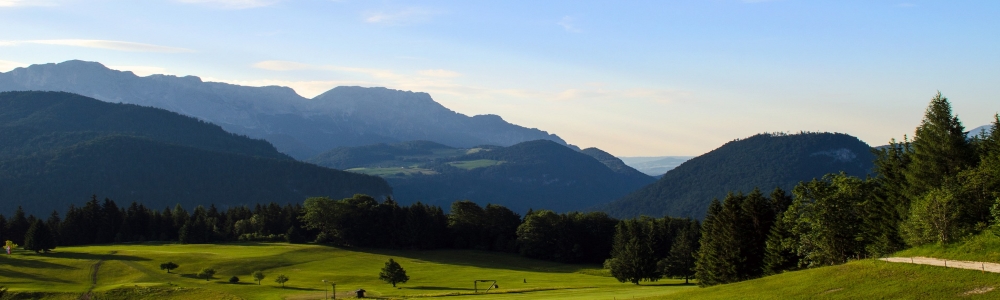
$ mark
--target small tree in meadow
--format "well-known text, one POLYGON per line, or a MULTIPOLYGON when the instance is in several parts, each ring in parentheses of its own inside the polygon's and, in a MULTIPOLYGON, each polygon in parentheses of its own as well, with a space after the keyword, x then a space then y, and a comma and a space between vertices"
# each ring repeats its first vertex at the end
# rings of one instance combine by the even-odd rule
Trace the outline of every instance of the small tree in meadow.
POLYGON ((229 283, 234 284, 235 284, 239 283, 240 279, 236 276, 232 276, 229 280, 229 283))
POLYGON ((287 275, 281 274, 275 278, 275 282, 281 284, 282 286, 282 288, 284 288, 284 284, 290 279, 286 276, 287 275))
POLYGON ((196 275, 200 278, 205 278, 206 282, 207 281, 213 277, 216 272, 214 269, 210 268, 206 268, 196 275))
POLYGON ((256 271, 252 273, 252 278, 259 283, 257 284, 260 285, 260 283, 265 277, 264 273, 261 271, 256 271))
POLYGON ((381 271, 379 275, 379 279, 388 283, 392 284, 395 288, 397 283, 406 283, 409 279, 404 269, 396 262, 390 258, 385 264, 381 271))
POLYGON ((172 272, 170 271, 179 267, 178 265, 172 262, 167 262, 160 265, 160 267, 161 270, 166 270, 168 274, 169 273, 172 272))

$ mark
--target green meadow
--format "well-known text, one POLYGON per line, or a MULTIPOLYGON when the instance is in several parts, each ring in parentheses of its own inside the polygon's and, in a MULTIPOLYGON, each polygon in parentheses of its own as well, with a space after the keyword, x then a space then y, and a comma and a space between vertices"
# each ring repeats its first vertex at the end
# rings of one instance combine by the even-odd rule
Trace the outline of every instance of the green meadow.
MULTIPOLYGON (((77 299, 86 294, 97 299, 322 299, 332 288, 322 281, 336 282, 337 298, 354 297, 353 291, 364 288, 370 297, 390 298, 502 299, 625 299, 664 296, 696 288, 692 285, 684 285, 682 280, 667 280, 639 285, 620 283, 598 266, 564 264, 528 259, 511 254, 462 250, 405 251, 350 249, 313 245, 274 244, 234 244, 200 245, 159 244, 109 245, 58 248, 54 253, 44 254, 22 251, 0 257, 0 285, 7 287, 20 298, 77 299), (378 280, 378 273, 388 258, 393 258, 404 267, 411 280, 395 288, 378 280), (473 280, 495 280, 499 288, 475 294, 473 280), (214 268, 217 272, 211 280, 197 279, 196 274, 203 268, 214 268), (158 267, 168 260, 181 266, 169 274, 158 267), (249 275, 255 270, 262 270, 266 276, 259 286, 249 275), (279 273, 290 277, 284 288, 273 280, 279 273), (233 276, 238 276, 241 282, 233 285, 227 281, 233 276)), ((490 283, 480 283, 479 287, 487 287, 490 283)))
POLYGON ((448 164, 455 167, 464 169, 468 170, 485 167, 493 166, 498 165, 503 163, 503 161, 499 161, 486 159, 482 159, 478 160, 464 161, 449 162, 448 164))

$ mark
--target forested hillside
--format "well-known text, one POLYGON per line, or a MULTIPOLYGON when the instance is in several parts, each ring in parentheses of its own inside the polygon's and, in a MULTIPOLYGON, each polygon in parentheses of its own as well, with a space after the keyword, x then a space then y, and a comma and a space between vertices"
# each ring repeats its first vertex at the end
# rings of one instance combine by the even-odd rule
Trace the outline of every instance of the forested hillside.
POLYGON ((106 103, 74 94, 54 92, 0 92, 0 162, 0 210, 10 211, 19 205, 34 213, 48 212, 97 194, 116 199, 127 198, 154 207, 172 206, 179 203, 192 207, 201 204, 230 205, 273 201, 281 203, 296 202, 311 196, 343 197, 359 193, 383 196, 391 193, 391 187, 381 178, 335 170, 295 161, 277 151, 266 142, 227 133, 217 126, 159 109, 131 105, 106 103))
POLYGON ((449 147, 435 143, 423 141, 338 148, 309 160, 323 166, 346 169, 355 172, 383 176, 393 185, 396 200, 406 204, 418 201, 434 205, 445 206, 457 200, 470 200, 484 205, 488 203, 501 204, 521 214, 531 208, 548 209, 560 212, 584 210, 595 205, 615 199, 653 181, 650 177, 624 165, 621 161, 598 149, 592 148, 581 152, 549 140, 536 140, 507 147, 479 146, 466 149, 449 147))
POLYGON ((612 215, 621 218, 641 215, 703 218, 712 199, 721 199, 732 191, 748 193, 755 188, 768 190, 778 187, 790 191, 797 183, 821 177, 826 174, 841 172, 862 177, 871 172, 874 157, 868 145, 852 136, 838 133, 801 133, 797 134, 760 134, 744 139, 732 141, 710 152, 692 159, 665 174, 661 179, 600 208, 612 215))
POLYGON ((226 132, 220 126, 168 111, 129 104, 113 104, 74 94, 59 92, 2 92, 0 98, 0 158, 35 154, 59 149, 102 136, 115 135, 126 135, 145 138, 183 146, 218 152, 223 152, 277 159, 292 159, 278 151, 266 141, 252 139, 226 132))

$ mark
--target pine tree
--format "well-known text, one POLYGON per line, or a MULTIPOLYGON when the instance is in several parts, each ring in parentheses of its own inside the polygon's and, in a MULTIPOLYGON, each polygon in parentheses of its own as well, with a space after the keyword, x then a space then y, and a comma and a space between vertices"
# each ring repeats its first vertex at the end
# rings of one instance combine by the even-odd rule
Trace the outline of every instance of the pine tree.
POLYGON ((911 203, 910 211, 901 231, 906 233, 907 242, 914 245, 935 241, 943 243, 951 240, 954 234, 970 230, 976 223, 988 219, 988 203, 971 203, 959 189, 959 174, 974 167, 977 162, 974 149, 967 139, 964 129, 957 116, 952 115, 951 104, 939 92, 930 102, 921 125, 917 128, 912 144, 912 151, 909 155, 910 161, 904 174, 907 181, 907 195, 911 203), (942 224, 941 220, 951 220, 942 224), (931 196, 927 193, 936 190, 931 196))
POLYGON ((674 277, 680 277, 685 279, 685 284, 689 284, 689 279, 694 275, 695 269, 695 254, 697 253, 698 239, 700 235, 700 229, 697 221, 692 221, 687 227, 680 230, 671 246, 668 257, 661 261, 660 265, 664 275, 674 277))
POLYGON ((630 282, 638 285, 640 281, 657 281, 661 276, 657 266, 657 258, 654 256, 650 238, 652 224, 647 220, 633 219, 620 222, 616 229, 610 264, 611 275, 621 282, 630 282))
POLYGON ((51 231, 45 223, 40 220, 35 220, 35 221, 28 230, 24 239, 24 244, 23 248, 29 250, 37 252, 35 253, 44 252, 48 252, 48 251, 56 248, 55 241, 51 231))
POLYGON ((911 160, 907 167, 905 174, 909 187, 909 196, 911 200, 921 197, 923 193, 936 187, 942 187, 947 182, 954 179, 958 173, 974 165, 975 161, 973 149, 967 139, 963 126, 957 116, 953 116, 950 102, 939 92, 931 101, 926 110, 924 118, 915 133, 912 144, 911 160))
POLYGON ((7 228, 6 231, 9 237, 14 243, 19 244, 25 244, 25 236, 27 232, 32 224, 28 220, 21 206, 18 206, 17 210, 13 216, 7 224, 7 228))

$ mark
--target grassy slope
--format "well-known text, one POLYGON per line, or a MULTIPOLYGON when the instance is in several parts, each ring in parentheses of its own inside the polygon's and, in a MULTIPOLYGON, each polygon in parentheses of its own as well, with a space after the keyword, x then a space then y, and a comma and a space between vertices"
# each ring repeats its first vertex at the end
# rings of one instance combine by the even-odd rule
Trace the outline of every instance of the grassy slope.
POLYGON ((685 291, 662 299, 674 298, 683 299, 948 299, 960 297, 974 299, 994 299, 1000 296, 1000 291, 990 289, 1000 288, 1000 274, 978 272, 973 270, 951 269, 940 267, 896 263, 876 262, 872 260, 861 260, 842 265, 792 272, 739 283, 685 291), (977 290, 981 292, 991 290, 981 294, 976 294, 977 290))
POLYGON ((909 249, 897 253, 893 256, 901 256, 905 257, 916 256, 922 256, 957 260, 980 261, 1000 263, 1000 252, 996 251, 1000 248, 1000 238, 988 230, 980 234, 968 238, 964 241, 952 244, 944 245, 931 244, 909 249))
POLYGON ((370 296, 403 297, 455 295, 446 299, 534 299, 640 297, 664 295, 691 288, 676 280, 664 280, 655 284, 638 286, 619 283, 594 266, 569 265, 526 259, 513 255, 484 252, 447 250, 425 251, 350 250, 312 245, 262 244, 228 245, 114 245, 59 248, 59 252, 46 255, 22 252, 0 258, 0 284, 16 292, 51 292, 46 298, 73 299, 90 289, 90 271, 94 263, 103 259, 94 293, 102 299, 322 299, 326 287, 322 279, 337 282, 338 297, 348 297, 348 292, 361 288, 368 290, 370 296), (406 269, 411 280, 395 289, 377 279, 378 271, 389 257, 396 259, 406 269), (472 293, 472 279, 496 279, 500 289, 494 291, 507 294, 464 296, 472 293), (194 278, 194 274, 206 267, 214 268, 217 273, 211 281, 194 278), (159 264, 170 260, 180 265, 171 275, 159 270, 159 264), (253 282, 249 273, 260 268, 267 276, 260 286, 253 282), (280 273, 291 278, 284 289, 272 281, 280 273), (243 283, 235 285, 226 282, 233 275, 239 276, 243 283))
MULTIPOLYGON (((802 298, 841 299, 875 298, 900 299, 943 299, 960 297, 1000 299, 1000 274, 979 272, 974 270, 950 269, 942 267, 879 262, 863 260, 841 265, 787 273, 744 282, 682 292, 674 296, 682 298, 715 299, 773 299, 802 298), (984 294, 969 293, 978 289, 984 294)), ((892 255, 901 257, 918 256, 975 261, 1000 262, 1000 238, 990 232, 985 232, 957 243, 946 245, 927 245, 901 251, 892 255)))

